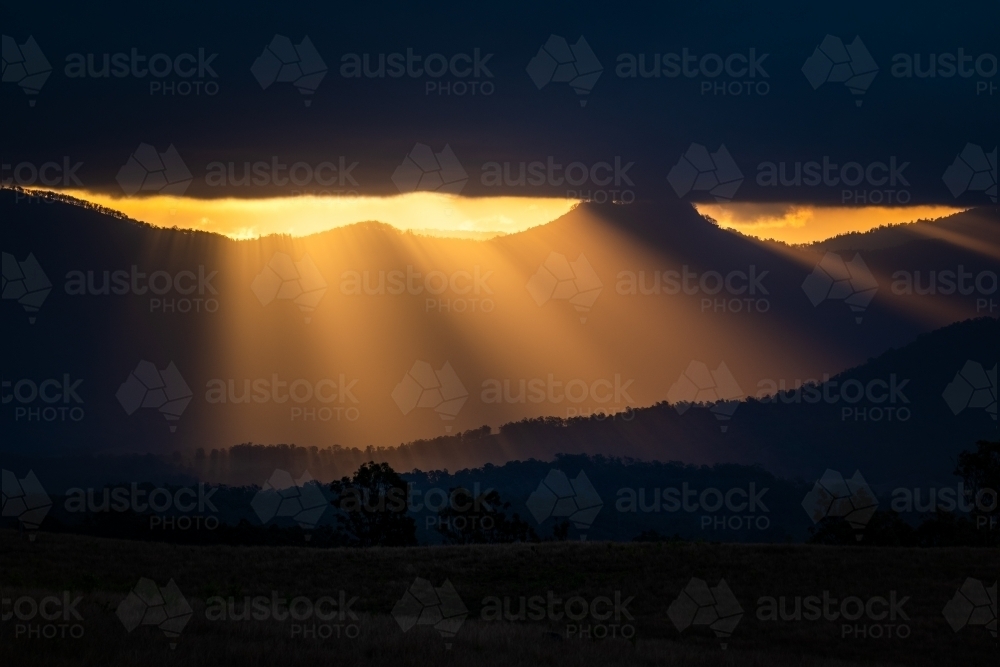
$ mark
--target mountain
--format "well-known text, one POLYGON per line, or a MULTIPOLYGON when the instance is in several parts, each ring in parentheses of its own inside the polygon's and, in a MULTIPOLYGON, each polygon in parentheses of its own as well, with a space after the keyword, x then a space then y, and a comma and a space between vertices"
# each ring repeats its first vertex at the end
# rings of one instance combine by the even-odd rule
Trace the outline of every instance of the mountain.
MULTIPOLYGON (((947 219, 947 233, 872 249, 795 247, 753 239, 714 226, 683 201, 582 205, 547 225, 486 241, 418 236, 379 223, 362 223, 302 238, 275 236, 239 241, 209 233, 152 227, 106 210, 53 196, 32 196, 10 189, 0 191, 4 262, 4 401, 5 451, 53 453, 193 451, 252 441, 322 447, 388 446, 533 418, 613 413, 672 400, 751 396, 762 381, 831 376, 925 333, 979 315, 996 315, 996 258, 982 249, 998 243, 996 209, 977 209, 947 219), (718 386, 693 392, 683 374, 705 368, 718 386), (935 275, 933 294, 900 287, 900 271, 922 287, 935 275), (965 293, 948 293, 948 271, 963 275, 965 293), (849 267, 855 271, 853 289, 833 281, 849 267), (843 299, 860 290, 854 310, 843 299)), ((660 459, 687 459, 692 451, 715 456, 716 449, 670 438, 670 451, 655 451, 660 459)), ((557 451, 539 444, 538 456, 557 451)))

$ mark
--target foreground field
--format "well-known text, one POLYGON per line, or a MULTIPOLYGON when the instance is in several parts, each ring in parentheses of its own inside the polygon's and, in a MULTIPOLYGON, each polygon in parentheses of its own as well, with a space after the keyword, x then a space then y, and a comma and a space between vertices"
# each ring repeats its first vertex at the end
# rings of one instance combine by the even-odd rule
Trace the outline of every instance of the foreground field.
POLYGON ((3 665, 369 665, 752 665, 838 666, 857 665, 976 665, 997 659, 996 639, 976 620, 955 631, 942 611, 968 578, 994 585, 1000 551, 981 549, 890 549, 654 543, 648 544, 558 542, 533 545, 351 550, 296 548, 189 547, 40 533, 32 543, 9 531, 0 531, 0 587, 3 599, 0 650, 3 665), (766 620, 769 600, 784 597, 784 620, 766 620), (808 597, 815 595, 821 608, 826 595, 826 611, 810 621, 808 597), (248 619, 243 620, 246 597, 254 598, 248 619), (707 599, 693 578, 707 582, 707 599), (806 601, 795 621, 796 598, 806 601))

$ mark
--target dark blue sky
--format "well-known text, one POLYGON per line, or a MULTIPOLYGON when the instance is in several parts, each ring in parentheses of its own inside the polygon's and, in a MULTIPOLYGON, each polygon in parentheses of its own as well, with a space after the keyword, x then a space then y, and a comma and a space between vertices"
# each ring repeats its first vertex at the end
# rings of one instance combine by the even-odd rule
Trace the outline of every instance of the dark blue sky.
MULTIPOLYGON (((824 162, 872 167, 871 175, 852 188, 849 203, 905 198, 908 203, 988 204, 989 196, 974 187, 954 196, 941 177, 969 142, 989 153, 996 148, 1000 76, 996 74, 998 3, 982 1, 965 3, 767 3, 765 8, 738 2, 644 3, 546 3, 429 6, 423 3, 355 7, 346 4, 251 2, 225 9, 206 3, 67 5, 19 3, 6 7, 2 32, 20 47, 32 35, 53 70, 37 95, 25 95, 12 73, 1 87, 4 179, 13 177, 13 164, 83 163, 74 173, 85 187, 121 193, 116 174, 142 142, 164 153, 172 143, 192 176, 188 195, 256 197, 288 192, 276 186, 217 186, 205 181, 212 163, 256 162, 357 164, 345 178, 302 189, 391 194, 400 191, 391 176, 417 142, 439 153, 447 143, 468 175, 463 194, 562 195, 569 188, 555 176, 539 186, 485 185, 488 163, 544 163, 632 163, 619 186, 640 198, 678 197, 666 176, 693 142, 714 152, 724 144, 743 178, 733 200, 844 203, 844 186, 829 179, 817 186, 766 186, 760 182, 767 163, 824 162), (311 95, 303 95, 292 83, 277 81, 264 89, 251 68, 277 33, 297 44, 307 35, 328 70, 311 95), (552 34, 575 44, 583 35, 602 71, 587 95, 577 95, 569 83, 553 80, 539 89, 526 69, 552 34), (76 63, 132 52, 196 68, 200 48, 209 67, 188 76, 70 76, 76 63), (861 96, 823 69, 822 57, 813 53, 829 34, 847 47, 858 37, 878 70, 861 96), (409 48, 423 66, 432 53, 454 61, 457 74, 345 77, 341 65, 367 53, 373 66, 381 54, 406 54, 409 48), (619 64, 642 54, 646 68, 685 56, 690 77, 664 66, 660 77, 624 77, 619 64), (901 55, 918 56, 925 69, 933 53, 939 69, 934 78, 900 76, 901 55), (904 183, 880 182, 880 164, 894 159, 904 183), (963 65, 971 76, 943 76, 960 52, 972 58, 963 65), (752 78, 739 67, 752 52, 758 63, 752 78), (478 48, 481 72, 465 73, 478 48), (819 85, 815 90, 802 69, 807 61, 819 85), (733 71, 712 76, 715 67, 728 61, 733 71)), ((855 50, 846 66, 864 71, 864 60, 855 50)), ((537 81, 553 78, 542 62, 536 62, 537 81)), ((710 199, 709 191, 695 188, 685 198, 710 199)), ((29 184, 32 168, 24 168, 15 181, 29 184)), ((579 189, 617 187, 586 181, 579 189)))

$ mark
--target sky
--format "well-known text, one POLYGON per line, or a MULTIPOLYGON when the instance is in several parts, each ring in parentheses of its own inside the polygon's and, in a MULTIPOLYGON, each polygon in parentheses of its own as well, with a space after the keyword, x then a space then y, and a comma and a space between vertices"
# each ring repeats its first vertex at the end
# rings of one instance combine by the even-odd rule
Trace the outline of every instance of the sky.
POLYGON ((996 3, 924 6, 898 2, 806 6, 790 2, 752 9, 740 2, 615 6, 591 3, 453 9, 406 4, 393 8, 247 2, 241 12, 199 4, 196 12, 130 4, 97 15, 85 6, 67 6, 55 21, 48 6, 27 3, 8 7, 3 30, 7 45, 49 74, 45 79, 8 77, 0 88, 4 109, 2 179, 5 184, 72 190, 151 222, 214 229, 233 236, 280 231, 297 234, 374 217, 406 229, 445 229, 455 233, 507 232, 532 226, 576 201, 687 200, 707 207, 724 225, 793 242, 992 202, 981 179, 996 183, 996 3), (410 194, 430 192, 488 201, 455 203, 456 199, 406 199, 410 194), (934 58, 934 76, 919 76, 906 65, 920 61, 923 73, 934 58), (832 72, 835 65, 853 74, 845 84, 832 72), (251 207, 241 200, 265 200, 269 204, 251 207), (354 29, 377 21, 379 31, 354 29), (949 77, 949 58, 959 65, 949 77))

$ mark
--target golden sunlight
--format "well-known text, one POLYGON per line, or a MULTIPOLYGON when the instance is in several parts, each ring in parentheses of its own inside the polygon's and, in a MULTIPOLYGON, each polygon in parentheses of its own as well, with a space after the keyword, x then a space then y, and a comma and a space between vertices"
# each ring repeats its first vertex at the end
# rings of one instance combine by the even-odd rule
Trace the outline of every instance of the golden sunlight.
POLYGON ((964 208, 941 206, 879 207, 832 207, 778 203, 721 203, 717 204, 696 204, 698 212, 717 220, 720 226, 762 239, 772 239, 791 244, 811 243, 849 232, 864 232, 883 225, 911 222, 921 219, 934 219, 957 213, 964 208))
POLYGON ((115 197, 83 190, 60 190, 59 192, 117 210, 135 219, 160 227, 174 227, 214 232, 236 239, 245 239, 277 233, 301 237, 364 221, 379 221, 398 228, 428 235, 480 239, 518 232, 547 223, 563 215, 577 204, 577 200, 557 198, 497 197, 475 198, 424 192, 387 197, 350 197, 304 196, 261 199, 201 199, 173 196, 156 196, 141 198, 115 197))

